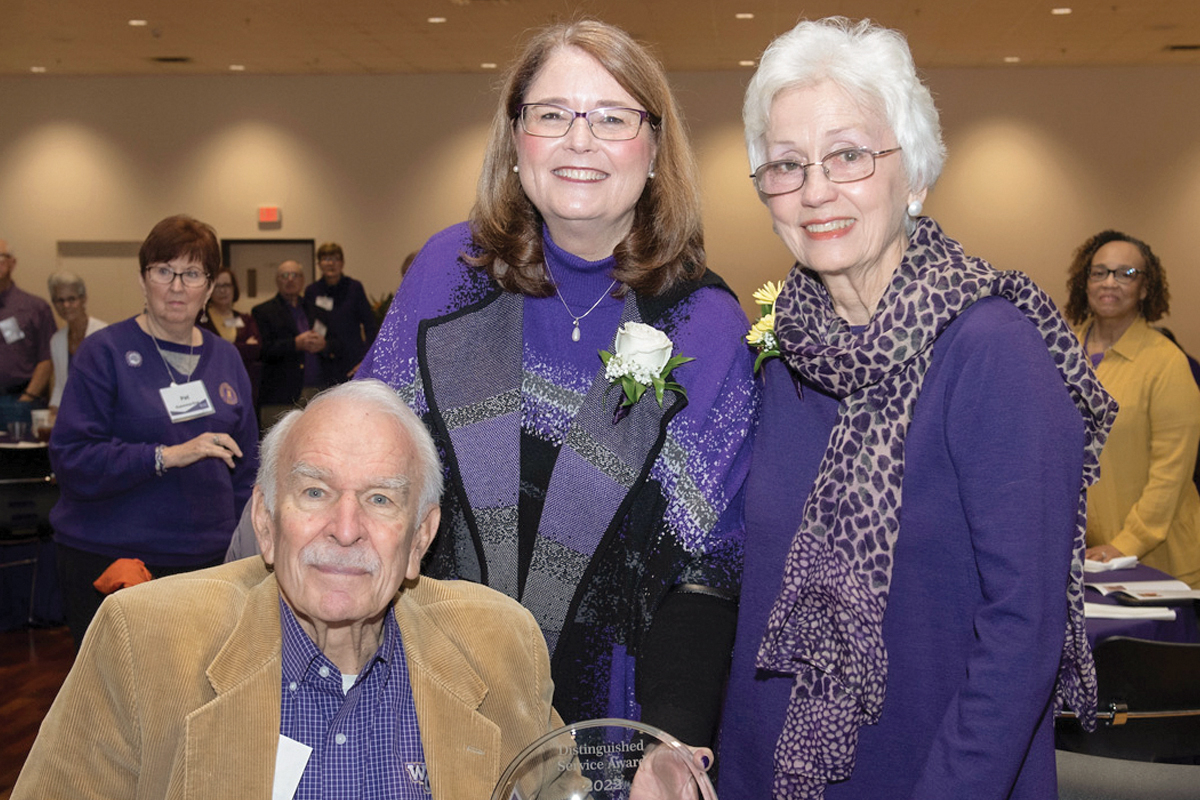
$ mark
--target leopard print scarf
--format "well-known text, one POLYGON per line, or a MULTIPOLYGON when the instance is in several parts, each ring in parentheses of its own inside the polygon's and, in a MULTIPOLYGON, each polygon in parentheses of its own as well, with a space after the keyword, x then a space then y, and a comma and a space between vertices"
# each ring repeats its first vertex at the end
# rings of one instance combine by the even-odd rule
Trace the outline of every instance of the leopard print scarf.
POLYGON ((904 471, 904 440, 937 337, 960 313, 982 297, 996 295, 1008 299, 1036 325, 1086 425, 1087 439, 1068 592, 1069 615, 1055 698, 1094 721, 1095 675, 1083 619, 1083 561, 1087 488, 1099 477, 1098 456, 1116 413, 1116 405, 1100 386, 1078 341, 1051 300, 1024 273, 995 270, 983 260, 966 257, 958 243, 946 237, 934 221, 919 219, 904 258, 865 331, 856 333, 834 313, 826 291, 815 275, 794 267, 776 304, 776 326, 785 358, 800 375, 842 401, 839 415, 786 561, 781 591, 772 608, 757 659, 758 668, 796 675, 785 724, 776 749, 775 798, 823 797, 825 782, 851 776, 860 726, 878 722, 886 689, 887 656, 882 638, 883 615, 887 604, 904 471))

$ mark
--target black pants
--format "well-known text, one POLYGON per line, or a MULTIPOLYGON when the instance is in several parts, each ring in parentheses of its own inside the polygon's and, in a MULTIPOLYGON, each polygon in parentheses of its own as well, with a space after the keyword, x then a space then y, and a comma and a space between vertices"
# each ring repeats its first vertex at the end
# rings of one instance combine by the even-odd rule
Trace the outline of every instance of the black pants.
MULTIPOLYGON (((105 597, 92 584, 116 559, 110 556, 91 553, 56 543, 57 569, 67 622, 77 650, 80 646, 87 628, 105 597)), ((222 559, 218 558, 214 562, 190 566, 168 566, 145 564, 154 578, 197 570, 222 563, 222 559)))

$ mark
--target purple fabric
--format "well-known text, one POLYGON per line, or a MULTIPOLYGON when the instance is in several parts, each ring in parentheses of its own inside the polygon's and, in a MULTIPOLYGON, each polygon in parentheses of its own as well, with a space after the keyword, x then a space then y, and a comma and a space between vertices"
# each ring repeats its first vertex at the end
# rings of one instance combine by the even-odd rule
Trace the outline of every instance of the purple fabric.
POLYGON ((341 671, 313 644, 281 597, 282 659, 281 734, 313 748, 293 798, 299 800, 345 799, 350 800, 422 800, 429 797, 425 761, 400 630, 391 611, 384 615, 384 639, 348 693, 344 693, 341 671))
MULTIPOLYGON (((181 423, 171 423, 158 390, 169 385, 168 374, 152 339, 130 318, 87 337, 77 351, 50 441, 50 455, 62 496, 50 514, 57 541, 73 548, 114 558, 133 557, 165 566, 190 566, 220 562, 252 487, 257 466, 258 434, 249 379, 236 348, 205 330, 193 379, 203 382, 216 413, 181 423), (178 445, 208 431, 232 435, 244 454, 232 471, 220 460, 211 457, 156 476, 154 452, 157 445, 178 445)), ((160 341, 161 349, 188 354, 189 348, 160 341)))
MULTIPOLYGON (((826 786, 826 798, 952 799, 1043 798, 1056 796, 1051 701, 1067 620, 1067 588, 1083 453, 1083 423, 1035 328, 1008 301, 984 298, 957 318, 937 341, 907 437, 903 498, 882 635, 888 658, 886 695, 878 723, 859 728, 858 759, 848 780, 826 786)), ((721 732, 719 793, 723 800, 761 800, 772 796, 774 753, 790 700, 794 675, 763 671, 754 666, 768 614, 778 595, 783 567, 838 412, 838 401, 805 384, 801 399, 786 365, 774 358, 764 365, 764 403, 747 486, 747 551, 737 637, 721 732)))
POLYGON ((1068 617, 1058 682, 1058 698, 1078 711, 1085 726, 1094 724, 1095 675, 1084 632, 1082 572, 1086 518, 1085 489, 1097 480, 1099 455, 1117 408, 1096 379, 1077 340, 1048 296, 1022 273, 998 271, 982 260, 971 258, 930 219, 921 218, 869 324, 855 331, 836 315, 820 278, 795 266, 775 304, 775 327, 785 359, 799 374, 841 400, 842 408, 785 565, 782 588, 768 621, 758 659, 759 668, 797 674, 788 716, 776 751, 776 796, 820 798, 826 782, 845 779, 854 767, 859 727, 877 722, 884 700, 888 657, 882 638, 882 617, 888 601, 893 549, 899 523, 906 458, 905 439, 936 341, 946 326, 982 297, 1004 297, 1035 325, 1085 426, 1083 469, 1078 488, 1073 554, 1067 580, 1068 617))
POLYGON ((428 566, 434 576, 483 580, 522 601, 534 613, 552 648, 557 707, 567 721, 614 713, 637 718, 640 711, 630 698, 617 710, 609 699, 632 695, 632 656, 660 600, 675 583, 697 583, 734 593, 738 586, 742 542, 739 494, 747 466, 749 430, 756 402, 750 355, 740 340, 748 325, 734 298, 711 282, 668 298, 608 297, 610 261, 588 262, 566 253, 546 238, 544 252, 562 295, 533 299, 501 292, 483 272, 466 266, 458 255, 471 246, 467 225, 458 225, 434 236, 414 261, 357 376, 380 378, 395 388, 434 430, 446 457, 448 481, 441 528, 428 566), (649 395, 616 427, 612 421, 620 393, 609 392, 598 350, 610 349, 618 322, 631 319, 653 323, 673 340, 677 353, 698 357, 674 373, 688 391, 687 401, 669 394, 661 410, 649 395), (520 593, 516 551, 522 435, 558 448, 524 591, 520 593), (571 342, 572 318, 599 301, 595 310, 580 320, 581 342, 571 342))
POLYGON ((44 300, 28 293, 14 285, 0 294, 0 320, 14 318, 24 337, 10 345, 0 336, 0 393, 20 393, 28 383, 38 363, 51 360, 50 340, 56 329, 54 318, 49 304, 44 300))

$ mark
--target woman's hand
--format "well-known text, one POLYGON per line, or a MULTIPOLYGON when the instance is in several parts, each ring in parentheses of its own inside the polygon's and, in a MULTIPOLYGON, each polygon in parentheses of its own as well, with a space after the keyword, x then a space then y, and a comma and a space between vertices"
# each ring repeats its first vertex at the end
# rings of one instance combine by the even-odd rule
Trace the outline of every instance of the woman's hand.
POLYGON ((184 467, 206 458, 220 458, 231 469, 235 466, 234 458, 244 455, 235 440, 226 433, 211 433, 202 434, 184 443, 163 448, 163 468, 168 469, 184 467))
POLYGON ((1085 559, 1103 562, 1107 562, 1113 559, 1123 557, 1125 554, 1117 548, 1109 544, 1097 546, 1085 549, 1085 559))
MULTIPOLYGON (((676 750, 661 746, 651 748, 640 763, 630 788, 629 800, 696 800, 709 796, 696 785, 691 771, 676 750)), ((693 764, 701 771, 707 771, 713 762, 713 754, 710 748, 687 748, 691 754, 693 764)))

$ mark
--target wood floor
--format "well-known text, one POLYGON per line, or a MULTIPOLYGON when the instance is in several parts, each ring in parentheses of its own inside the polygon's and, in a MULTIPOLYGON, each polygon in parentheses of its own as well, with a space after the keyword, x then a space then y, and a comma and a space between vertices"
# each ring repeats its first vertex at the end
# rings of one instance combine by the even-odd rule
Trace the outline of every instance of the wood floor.
POLYGON ((0 687, 5 687, 0 699, 0 775, 0 800, 8 800, 13 786, 35 738, 40 725, 73 662, 75 651, 68 629, 61 627, 0 632, 0 687))

